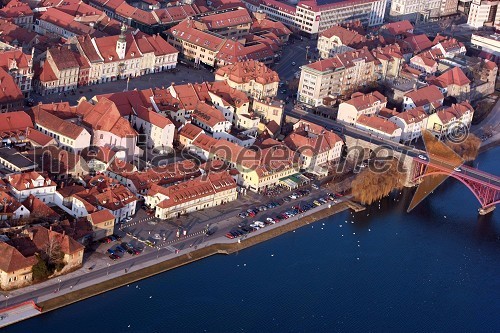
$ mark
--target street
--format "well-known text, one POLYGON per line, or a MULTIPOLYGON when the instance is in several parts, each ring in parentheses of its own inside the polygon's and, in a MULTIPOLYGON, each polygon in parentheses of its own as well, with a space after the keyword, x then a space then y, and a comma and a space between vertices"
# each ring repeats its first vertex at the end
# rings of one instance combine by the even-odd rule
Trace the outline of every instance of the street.
MULTIPOLYGON (((161 247, 153 248, 146 247, 141 255, 133 256, 128 256, 117 261, 112 261, 108 258, 104 258, 98 268, 93 266, 86 262, 82 268, 72 273, 31 286, 5 293, 5 302, 1 304, 3 308, 29 300, 33 300, 37 303, 76 290, 122 275, 126 272, 130 272, 188 253, 192 247, 197 248, 218 243, 226 243, 235 242, 239 240, 226 238, 225 234, 235 228, 243 220, 237 217, 237 213, 245 208, 240 206, 240 210, 228 214, 234 216, 222 219, 221 217, 217 218, 217 222, 211 221, 217 225, 217 231, 211 236, 191 230, 187 237, 179 239, 161 247)), ((319 190, 313 191, 307 196, 263 212, 251 220, 264 220, 268 216, 274 216, 294 205, 301 204, 305 201, 309 202, 323 196, 328 192, 328 188, 320 188, 319 190)), ((328 207, 328 205, 324 204, 301 214, 249 234, 243 237, 250 237, 280 226, 328 207)), ((262 204, 268 201, 275 201, 279 198, 269 198, 255 204, 262 204)), ((345 196, 342 200, 348 200, 345 196)))
POLYGON ((300 66, 301 66, 309 62, 306 59, 306 51, 308 54, 308 58, 311 59, 311 56, 316 53, 313 52, 316 47, 316 41, 305 38, 303 40, 294 42, 293 44, 286 45, 284 48, 283 54, 277 63, 270 67, 277 72, 280 78, 281 82, 289 81, 293 79, 295 72, 300 71, 300 66), (305 49, 308 45, 310 50, 305 49), (295 65, 291 64, 295 62, 295 65))
MULTIPOLYGON (((145 75, 140 77, 130 79, 128 86, 128 90, 132 90, 136 89, 140 90, 158 87, 158 88, 170 86, 173 83, 179 84, 209 81, 210 82, 214 80, 214 74, 208 70, 203 68, 197 69, 189 68, 185 66, 178 64, 176 68, 180 71, 174 72, 168 71, 145 75)), ((82 97, 89 99, 99 94, 108 94, 117 92, 121 92, 127 89, 127 80, 117 80, 96 85, 80 87, 73 94, 69 92, 52 94, 44 96, 34 93, 30 94, 36 105, 39 102, 46 103, 66 101, 71 105, 76 105, 78 100, 82 97)))

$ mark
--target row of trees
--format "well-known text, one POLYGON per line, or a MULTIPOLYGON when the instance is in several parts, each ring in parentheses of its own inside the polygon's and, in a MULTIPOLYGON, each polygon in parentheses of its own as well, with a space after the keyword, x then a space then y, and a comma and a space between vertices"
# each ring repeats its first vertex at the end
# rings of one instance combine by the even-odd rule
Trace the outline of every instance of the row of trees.
POLYGON ((370 204, 388 195, 393 189, 401 189, 404 185, 406 174, 398 169, 399 160, 395 158, 389 161, 376 161, 377 167, 374 171, 374 168, 367 168, 360 172, 352 182, 352 193, 355 199, 364 204, 370 204), (383 170, 383 172, 377 171, 376 170, 383 170))
POLYGON ((446 142, 447 146, 448 146, 466 161, 470 161, 475 160, 478 154, 481 145, 481 141, 478 137, 473 134, 469 134, 465 140, 458 143, 456 143, 449 141, 446 142))

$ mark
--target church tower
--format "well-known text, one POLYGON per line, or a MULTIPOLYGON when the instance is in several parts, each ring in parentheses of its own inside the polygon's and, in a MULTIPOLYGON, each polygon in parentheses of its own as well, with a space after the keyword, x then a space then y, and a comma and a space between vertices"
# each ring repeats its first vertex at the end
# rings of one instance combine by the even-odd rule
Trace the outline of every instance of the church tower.
POLYGON ((116 52, 120 60, 125 58, 126 48, 126 39, 125 34, 127 30, 126 26, 123 23, 121 27, 121 32, 118 39, 116 46, 116 52))

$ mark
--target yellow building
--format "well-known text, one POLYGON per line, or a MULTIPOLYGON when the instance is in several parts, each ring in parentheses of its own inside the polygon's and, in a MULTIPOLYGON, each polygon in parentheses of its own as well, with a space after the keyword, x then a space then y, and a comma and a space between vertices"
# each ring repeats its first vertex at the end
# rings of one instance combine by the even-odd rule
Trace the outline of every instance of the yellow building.
POLYGON ((0 242, 0 289, 5 290, 15 289, 32 283, 32 268, 37 262, 35 256, 24 257, 16 248, 4 242, 0 242))
POLYGON ((269 68, 264 64, 260 62, 252 60, 248 60, 221 67, 215 72, 215 81, 226 81, 230 87, 235 88, 248 94, 248 96, 258 100, 276 97, 278 91, 280 79, 277 73, 269 68))
POLYGON ((155 207, 155 216, 161 219, 166 219, 180 216, 187 213, 221 205, 225 203, 233 201, 237 199, 236 182, 227 172, 211 172, 205 177, 201 177, 167 187, 163 187, 158 185, 152 185, 145 199, 146 204, 151 207, 155 207))
POLYGON ((92 236, 94 241, 96 241, 106 237, 112 235, 114 231, 114 225, 115 217, 108 209, 104 209, 99 211, 92 213, 87 216, 88 221, 91 223, 92 227, 93 234, 92 236))

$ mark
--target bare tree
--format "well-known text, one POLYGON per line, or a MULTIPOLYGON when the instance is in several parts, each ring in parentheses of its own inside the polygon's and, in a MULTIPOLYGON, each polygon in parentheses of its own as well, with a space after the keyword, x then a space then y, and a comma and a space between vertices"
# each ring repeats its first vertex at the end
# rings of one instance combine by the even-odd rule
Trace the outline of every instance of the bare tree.
POLYGON ((49 239, 43 248, 47 262, 50 265, 56 266, 62 263, 63 255, 61 247, 59 240, 54 237, 49 237, 49 239))

